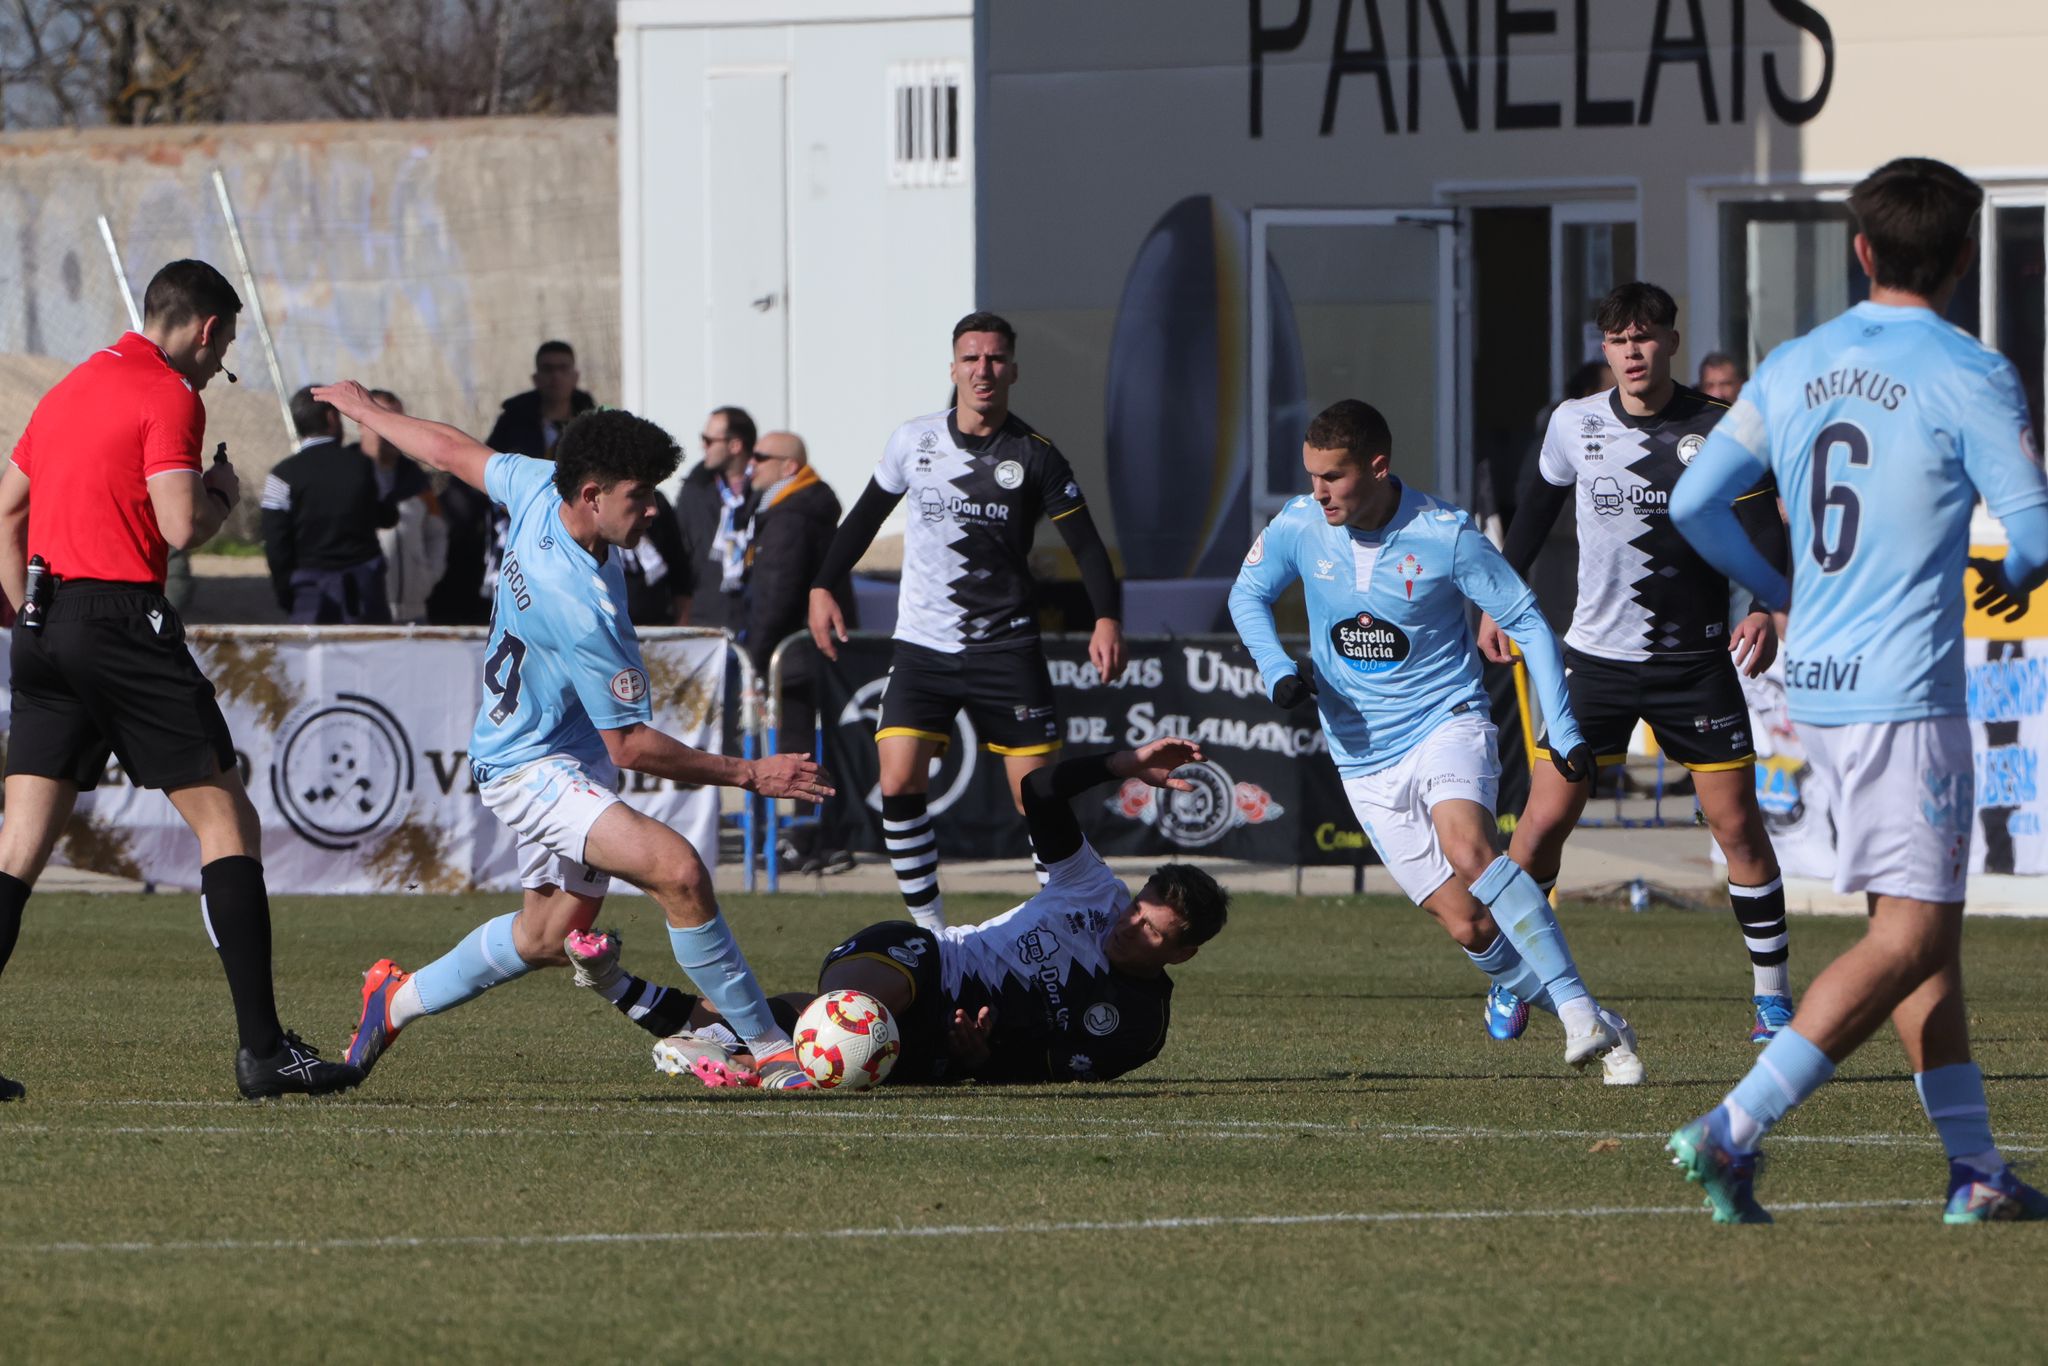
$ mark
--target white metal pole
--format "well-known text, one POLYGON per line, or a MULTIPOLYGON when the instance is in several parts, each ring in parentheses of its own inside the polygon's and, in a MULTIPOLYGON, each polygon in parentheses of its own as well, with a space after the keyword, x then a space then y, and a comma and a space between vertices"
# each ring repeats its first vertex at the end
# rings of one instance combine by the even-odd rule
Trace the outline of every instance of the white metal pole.
POLYGON ((291 416, 289 395, 284 382, 280 364, 223 172, 217 166, 212 173, 212 178, 225 219, 231 243, 275 391, 288 445, 296 439, 296 428, 291 416))
POLYGON ((143 322, 108 218, 103 213, 97 216, 97 224, 117 283, 133 329, 139 333, 142 328, 143 322))

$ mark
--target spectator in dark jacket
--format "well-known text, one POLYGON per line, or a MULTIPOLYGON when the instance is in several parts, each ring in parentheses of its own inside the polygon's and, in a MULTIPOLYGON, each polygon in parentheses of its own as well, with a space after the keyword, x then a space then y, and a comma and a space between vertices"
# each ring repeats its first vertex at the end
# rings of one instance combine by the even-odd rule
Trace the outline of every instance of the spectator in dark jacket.
MULTIPOLYGON (((809 464, 803 441, 791 432, 771 432, 758 438, 749 473, 755 501, 748 549, 740 640, 765 688, 775 647, 790 635, 806 635, 809 591, 827 553, 840 518, 840 503, 832 490, 809 464)), ((805 639, 785 653, 776 752, 810 752, 816 723, 815 648, 805 639)), ((794 864, 802 869, 832 863, 819 853, 816 828, 800 827, 792 832, 794 864)), ((855 623, 850 582, 844 581, 832 587, 850 626, 855 623)), ((812 814, 809 808, 799 805, 797 815, 812 814)))
POLYGON ((536 352, 533 389, 506 399, 485 443, 495 452, 514 453, 549 459, 562 429, 575 416, 596 407, 592 396, 577 387, 579 376, 573 349, 566 341, 552 340, 543 343, 536 352))
POLYGON ((292 622, 302 624, 388 624, 391 620, 384 562, 376 532, 396 522, 395 508, 380 495, 375 467, 360 451, 341 446, 341 415, 331 406, 313 399, 310 386, 297 391, 289 405, 300 441, 295 453, 277 464, 266 479, 261 497, 261 531, 276 599, 292 622))
POLYGON ((721 407, 709 415, 702 437, 703 461, 685 476, 675 504, 683 550, 682 572, 675 590, 689 602, 685 625, 716 629, 739 629, 753 498, 747 473, 754 449, 757 427, 743 408, 721 407))
MULTIPOLYGON (((559 339, 544 342, 536 349, 533 389, 506 399, 485 443, 495 452, 519 454, 549 460, 562 431, 575 416, 595 408, 593 396, 577 387, 579 376, 573 347, 559 339)), ((477 590, 482 601, 482 618, 488 620, 489 603, 495 589, 507 519, 504 510, 491 507, 486 528, 483 565, 476 573, 477 590)), ((456 574, 456 537, 451 520, 450 575, 456 574)), ((470 569, 466 559, 460 568, 465 582, 470 578, 470 569)))

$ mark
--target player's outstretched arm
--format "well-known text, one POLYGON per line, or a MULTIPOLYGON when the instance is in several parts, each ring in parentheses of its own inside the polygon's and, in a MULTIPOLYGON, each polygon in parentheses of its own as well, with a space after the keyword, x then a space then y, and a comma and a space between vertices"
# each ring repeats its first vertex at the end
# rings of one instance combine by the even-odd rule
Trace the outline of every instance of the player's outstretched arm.
POLYGON ((1073 798, 1104 783, 1137 778, 1153 787, 1181 791, 1192 790, 1188 781, 1171 777, 1174 770, 1203 758, 1198 745, 1181 738, 1164 738, 1136 749, 1076 756, 1029 773, 1021 784, 1024 810, 1034 849, 1048 868, 1073 856, 1082 847, 1083 835, 1070 805, 1073 798))
POLYGON ((1716 569, 1748 590, 1766 610, 1780 610, 1789 603, 1789 585, 1784 574, 1758 550, 1735 512, 1735 503, 1768 472, 1763 462, 1729 433, 1727 426, 1739 416, 1739 410, 1711 433, 1703 450, 1674 486, 1670 506, 1670 519, 1687 541, 1716 569))
MULTIPOLYGON (((1298 667, 1281 643, 1271 605, 1299 576, 1292 553, 1294 536, 1284 510, 1255 538, 1228 597, 1229 611, 1237 633, 1258 666, 1271 695, 1278 701, 1279 684, 1298 673, 1298 667)), ((1301 698, 1281 705, 1295 705, 1301 698)))
POLYGON ((342 415, 378 434, 416 460, 448 473, 479 490, 485 491, 485 465, 493 453, 489 447, 451 426, 390 411, 375 403, 359 382, 348 380, 313 387, 313 397, 334 406, 342 415))
POLYGON ((781 754, 754 761, 714 754, 694 748, 647 724, 599 730, 610 758, 617 767, 694 786, 728 786, 769 797, 818 802, 836 794, 828 774, 807 755, 781 754))
POLYGON ((1592 775, 1593 758, 1570 708, 1561 649, 1533 593, 1486 538, 1468 522, 1459 531, 1454 552, 1453 577, 1461 592, 1497 622, 1500 630, 1520 648, 1546 722, 1554 765, 1571 782, 1583 781, 1592 775))
POLYGON ((845 619, 831 588, 847 578, 902 495, 890 492, 872 478, 836 531, 809 594, 808 624, 815 646, 828 659, 837 660, 837 644, 848 640, 845 619))

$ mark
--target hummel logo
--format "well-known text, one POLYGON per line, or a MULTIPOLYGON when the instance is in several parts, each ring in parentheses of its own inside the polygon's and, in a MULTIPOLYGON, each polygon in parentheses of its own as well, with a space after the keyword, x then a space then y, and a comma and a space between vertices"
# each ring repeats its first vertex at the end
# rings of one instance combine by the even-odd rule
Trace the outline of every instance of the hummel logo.
POLYGON ((152 627, 154 633, 161 634, 163 619, 163 613, 156 611, 150 611, 145 614, 152 627))

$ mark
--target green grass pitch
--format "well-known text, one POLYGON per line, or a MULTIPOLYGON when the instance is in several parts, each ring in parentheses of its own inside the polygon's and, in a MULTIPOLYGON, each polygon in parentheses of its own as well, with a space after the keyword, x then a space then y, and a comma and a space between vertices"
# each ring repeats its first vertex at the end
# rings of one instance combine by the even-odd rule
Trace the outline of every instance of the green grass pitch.
MULTIPOLYGON (((652 1071, 644 1035, 562 973, 537 974, 406 1033, 364 1089, 340 1100, 249 1105, 232 1098, 229 1003, 191 897, 38 897, 0 991, 0 1069, 30 1086, 28 1102, 0 1107, 0 1361, 1110 1361, 1327 1360, 1507 1362, 2025 1360, 2041 1350, 2048 1227, 1943 1227, 1943 1161, 1890 1037, 1877 1039, 1774 1139, 1761 1194, 1781 1220, 1773 1229, 1713 1227, 1660 1152, 1667 1131, 1715 1101, 1748 1064, 1746 960, 1727 916, 1565 912, 1588 981, 1638 1025, 1650 1084, 1619 1090, 1565 1070, 1556 1023, 1541 1016, 1521 1044, 1492 1044, 1478 1026, 1482 979, 1423 914, 1390 901, 1241 897, 1227 932, 1176 975, 1175 1026, 1164 1056, 1136 1075, 1098 1087, 895 1089, 853 1096, 714 1095, 652 1071)), ((334 1055, 353 1021, 360 971, 385 953, 417 967, 509 898, 279 898, 275 954, 285 1019, 334 1055)), ((1982 921, 1967 935, 1972 1024, 2000 1135, 2022 1161, 2048 1144, 2048 1020, 2039 1007, 2048 922, 1982 921)), ((729 897, 726 908, 770 991, 806 986, 837 936, 892 913, 891 897, 729 897)), ((616 901, 630 967, 678 981, 651 907, 616 901)), ((1857 921, 1803 918, 1793 922, 1794 977, 1801 982, 1859 932, 1857 921)), ((958 898, 956 920, 1002 910, 993 899, 958 898)))

